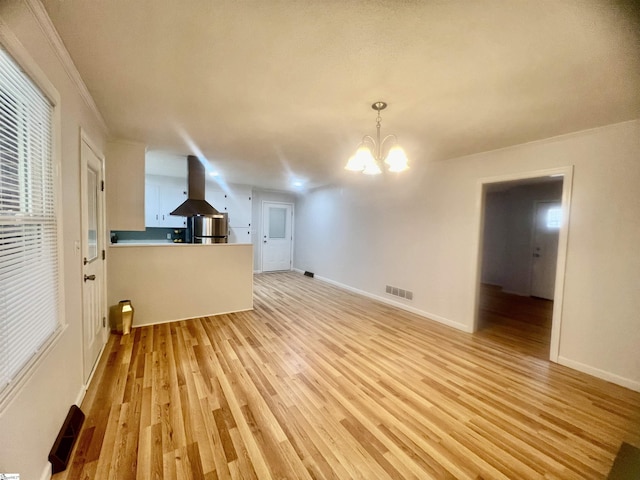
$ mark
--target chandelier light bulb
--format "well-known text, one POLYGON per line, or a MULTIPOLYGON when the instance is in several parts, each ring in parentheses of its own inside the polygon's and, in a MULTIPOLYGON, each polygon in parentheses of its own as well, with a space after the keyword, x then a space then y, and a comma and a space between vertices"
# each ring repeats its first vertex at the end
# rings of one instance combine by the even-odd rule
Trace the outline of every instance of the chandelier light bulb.
POLYGON ((408 161, 406 155, 404 151, 400 146, 396 145, 391 148, 384 162, 389 166, 389 172, 400 172, 404 171, 408 169, 408 161))
POLYGON ((369 148, 365 145, 361 145, 353 156, 349 160, 345 168, 347 170, 361 172, 371 163, 375 163, 375 160, 369 148))
POLYGON ((365 167, 362 172, 363 173, 367 175, 377 175, 382 173, 382 171, 378 163, 371 154, 368 155, 370 155, 365 167))

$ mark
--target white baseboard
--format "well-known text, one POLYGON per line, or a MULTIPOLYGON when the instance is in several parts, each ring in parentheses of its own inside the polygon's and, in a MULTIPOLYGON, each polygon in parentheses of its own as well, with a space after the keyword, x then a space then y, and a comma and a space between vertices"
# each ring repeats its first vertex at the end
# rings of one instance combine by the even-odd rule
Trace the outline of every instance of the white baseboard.
POLYGON ((640 382, 617 375, 570 359, 559 355, 558 359, 558 363, 568 367, 610 382, 638 392, 640 392, 640 382))
POLYGON ((52 467, 50 462, 47 462, 46 466, 44 468, 42 473, 40 477, 40 480, 50 480, 50 479, 52 475, 52 467))
POLYGON ((381 302, 410 312, 420 316, 468 333, 473 333, 473 326, 466 325, 459 322, 456 322, 441 316, 427 312, 405 304, 355 288, 349 286, 321 276, 316 275, 315 278, 319 280, 335 286, 367 297, 381 302))
POLYGON ((87 384, 82 386, 80 391, 76 397, 75 403, 73 403, 79 407, 80 407, 88 389, 90 381, 87 384))

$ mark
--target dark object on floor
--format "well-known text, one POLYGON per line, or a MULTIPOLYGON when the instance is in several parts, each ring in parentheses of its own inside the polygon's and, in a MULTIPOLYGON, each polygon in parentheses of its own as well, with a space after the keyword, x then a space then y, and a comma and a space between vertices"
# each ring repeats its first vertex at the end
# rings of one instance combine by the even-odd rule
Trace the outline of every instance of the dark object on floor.
POLYGON ((608 477, 608 480, 636 480, 640 479, 640 449, 637 448, 625 442, 623 442, 614 461, 614 463, 608 477))
POLYGON ((80 430, 85 418, 85 416, 78 406, 72 405, 69 411, 58 435, 49 454, 48 459, 52 465, 52 473, 57 473, 66 469, 73 447, 79 436, 80 430))
POLYGON ((305 270, 304 275, 312 278, 314 277, 314 273, 312 272, 306 271, 305 270))

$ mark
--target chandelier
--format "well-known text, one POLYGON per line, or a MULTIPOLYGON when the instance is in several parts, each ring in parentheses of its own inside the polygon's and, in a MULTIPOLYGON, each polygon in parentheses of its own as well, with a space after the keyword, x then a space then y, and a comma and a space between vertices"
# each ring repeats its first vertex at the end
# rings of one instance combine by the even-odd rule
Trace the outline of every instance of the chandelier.
POLYGON ((375 139, 369 135, 364 136, 355 154, 350 158, 345 167, 346 170, 361 172, 368 175, 377 175, 382 173, 383 163, 387 165, 389 172, 401 172, 408 169, 408 161, 404 151, 397 143, 397 139, 395 135, 388 135, 381 140, 380 127, 381 129, 381 120, 380 111, 387 107, 387 103, 379 101, 372 104, 372 108, 378 112, 376 120, 377 135, 375 139))

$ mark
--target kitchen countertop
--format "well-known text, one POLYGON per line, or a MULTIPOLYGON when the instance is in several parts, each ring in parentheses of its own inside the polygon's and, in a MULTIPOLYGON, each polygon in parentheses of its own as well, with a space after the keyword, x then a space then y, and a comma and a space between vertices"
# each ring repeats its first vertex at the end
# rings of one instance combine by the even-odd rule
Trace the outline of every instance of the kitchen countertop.
POLYGON ((149 247, 186 246, 200 247, 207 246, 241 246, 252 245, 249 243, 222 243, 206 244, 180 243, 176 243, 164 241, 118 241, 120 242, 109 244, 110 247, 138 247, 142 246, 149 247))

